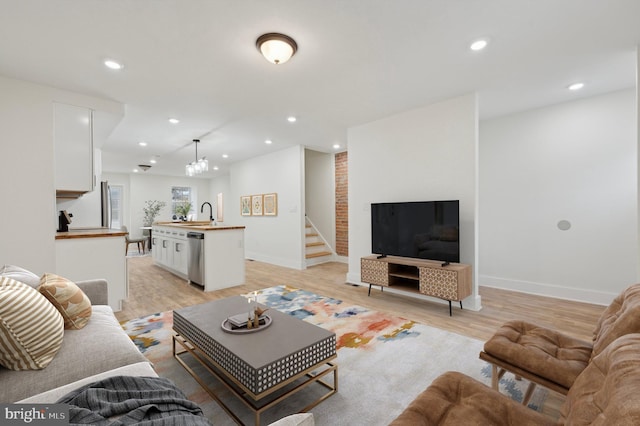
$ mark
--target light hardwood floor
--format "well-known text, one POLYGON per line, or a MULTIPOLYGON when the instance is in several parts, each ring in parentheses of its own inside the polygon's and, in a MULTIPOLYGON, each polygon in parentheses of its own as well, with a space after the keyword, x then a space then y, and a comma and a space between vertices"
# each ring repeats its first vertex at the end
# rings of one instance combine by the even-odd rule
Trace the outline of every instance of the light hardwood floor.
POLYGON ((378 286, 372 289, 371 296, 367 296, 368 288, 345 283, 347 265, 333 262, 314 266, 302 271, 282 267, 255 261, 246 261, 246 284, 213 292, 204 292, 199 288, 154 265, 151 256, 129 257, 129 299, 123 303, 124 309, 116 315, 120 321, 132 319, 145 315, 179 308, 283 284, 300 288, 372 309, 387 312, 439 328, 482 340, 490 338, 498 327, 508 320, 521 319, 544 326, 557 329, 581 339, 590 340, 596 322, 605 307, 597 305, 588 304, 484 287, 480 287, 483 308, 479 311, 460 310, 454 302, 453 317, 449 316, 447 305, 415 299, 410 297, 380 291, 378 286))
MULTIPOLYGON (((123 321, 158 312, 162 312, 278 285, 284 284, 338 299, 350 304, 356 304, 374 310, 387 312, 428 325, 481 340, 488 340, 499 326, 508 320, 519 319, 556 329, 580 339, 590 340, 597 320, 605 308, 604 306, 576 302, 484 287, 480 287, 483 308, 479 311, 461 310, 454 304, 453 317, 449 316, 448 305, 420 300, 405 296, 380 291, 378 287, 374 287, 369 298, 367 287, 355 286, 346 283, 347 265, 340 263, 328 263, 314 266, 302 271, 277 266, 255 261, 246 261, 246 284, 213 292, 205 292, 155 265, 149 255, 128 258, 129 286, 129 299, 123 303, 123 310, 115 315, 123 321)), ((564 397, 551 391, 543 410, 546 415, 557 419, 564 397)))

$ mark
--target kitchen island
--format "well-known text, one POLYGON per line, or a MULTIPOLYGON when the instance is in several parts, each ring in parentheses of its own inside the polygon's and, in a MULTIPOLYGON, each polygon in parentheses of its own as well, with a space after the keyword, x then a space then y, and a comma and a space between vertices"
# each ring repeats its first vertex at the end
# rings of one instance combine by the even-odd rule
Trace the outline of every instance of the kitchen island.
POLYGON ((115 312, 122 310, 122 301, 128 297, 128 287, 127 264, 125 254, 125 237, 127 233, 120 230, 105 228, 78 228, 63 232, 57 232, 55 237, 56 259, 56 269, 55 273, 73 281, 87 280, 101 278, 106 279, 108 283, 108 303, 115 312))
POLYGON ((153 224, 152 236, 152 253, 155 264, 201 287, 206 291, 211 291, 243 284, 245 280, 244 226, 213 225, 209 222, 193 222, 157 222, 153 224), (196 238, 189 238, 189 234, 199 234, 200 239, 196 238))

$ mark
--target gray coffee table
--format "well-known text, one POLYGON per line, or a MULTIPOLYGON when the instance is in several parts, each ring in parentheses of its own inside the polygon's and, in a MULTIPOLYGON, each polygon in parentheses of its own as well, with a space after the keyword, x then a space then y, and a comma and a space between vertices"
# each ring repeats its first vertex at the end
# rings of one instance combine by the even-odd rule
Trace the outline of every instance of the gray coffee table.
POLYGON ((243 423, 205 382, 182 358, 188 354, 192 356, 250 409, 254 412, 256 425, 260 425, 260 414, 264 411, 313 383, 317 383, 327 388, 327 392, 299 411, 306 412, 338 391, 337 365, 333 361, 336 357, 336 337, 334 333, 273 309, 267 311, 273 322, 264 329, 253 333, 233 334, 223 331, 221 324, 230 316, 249 311, 250 306, 245 297, 237 296, 175 310, 173 328, 177 334, 173 338, 173 356, 238 424, 243 423), (333 384, 320 379, 333 372, 333 384), (176 351, 176 343, 182 347, 181 351, 176 351))

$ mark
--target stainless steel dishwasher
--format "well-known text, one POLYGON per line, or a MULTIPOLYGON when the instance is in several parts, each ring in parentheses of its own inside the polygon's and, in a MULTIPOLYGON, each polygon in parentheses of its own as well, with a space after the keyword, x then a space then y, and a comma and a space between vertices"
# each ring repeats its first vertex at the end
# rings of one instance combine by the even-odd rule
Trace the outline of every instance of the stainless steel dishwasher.
POLYGON ((205 266, 204 253, 204 233, 194 232, 188 232, 187 237, 189 245, 188 258, 188 278, 189 282, 204 287, 204 270, 205 266))

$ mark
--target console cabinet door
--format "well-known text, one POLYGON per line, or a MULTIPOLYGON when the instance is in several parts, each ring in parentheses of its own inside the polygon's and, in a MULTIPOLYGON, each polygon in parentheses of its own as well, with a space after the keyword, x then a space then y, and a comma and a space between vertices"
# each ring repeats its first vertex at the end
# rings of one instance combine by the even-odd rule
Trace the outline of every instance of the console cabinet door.
POLYGON ((54 103, 54 144, 55 166, 55 187, 57 191, 84 192, 94 191, 94 153, 92 135, 92 111, 87 108, 59 103, 54 103))
POLYGON ((389 286, 389 265, 387 262, 367 259, 362 258, 361 261, 361 281, 370 284, 384 286, 389 286))

